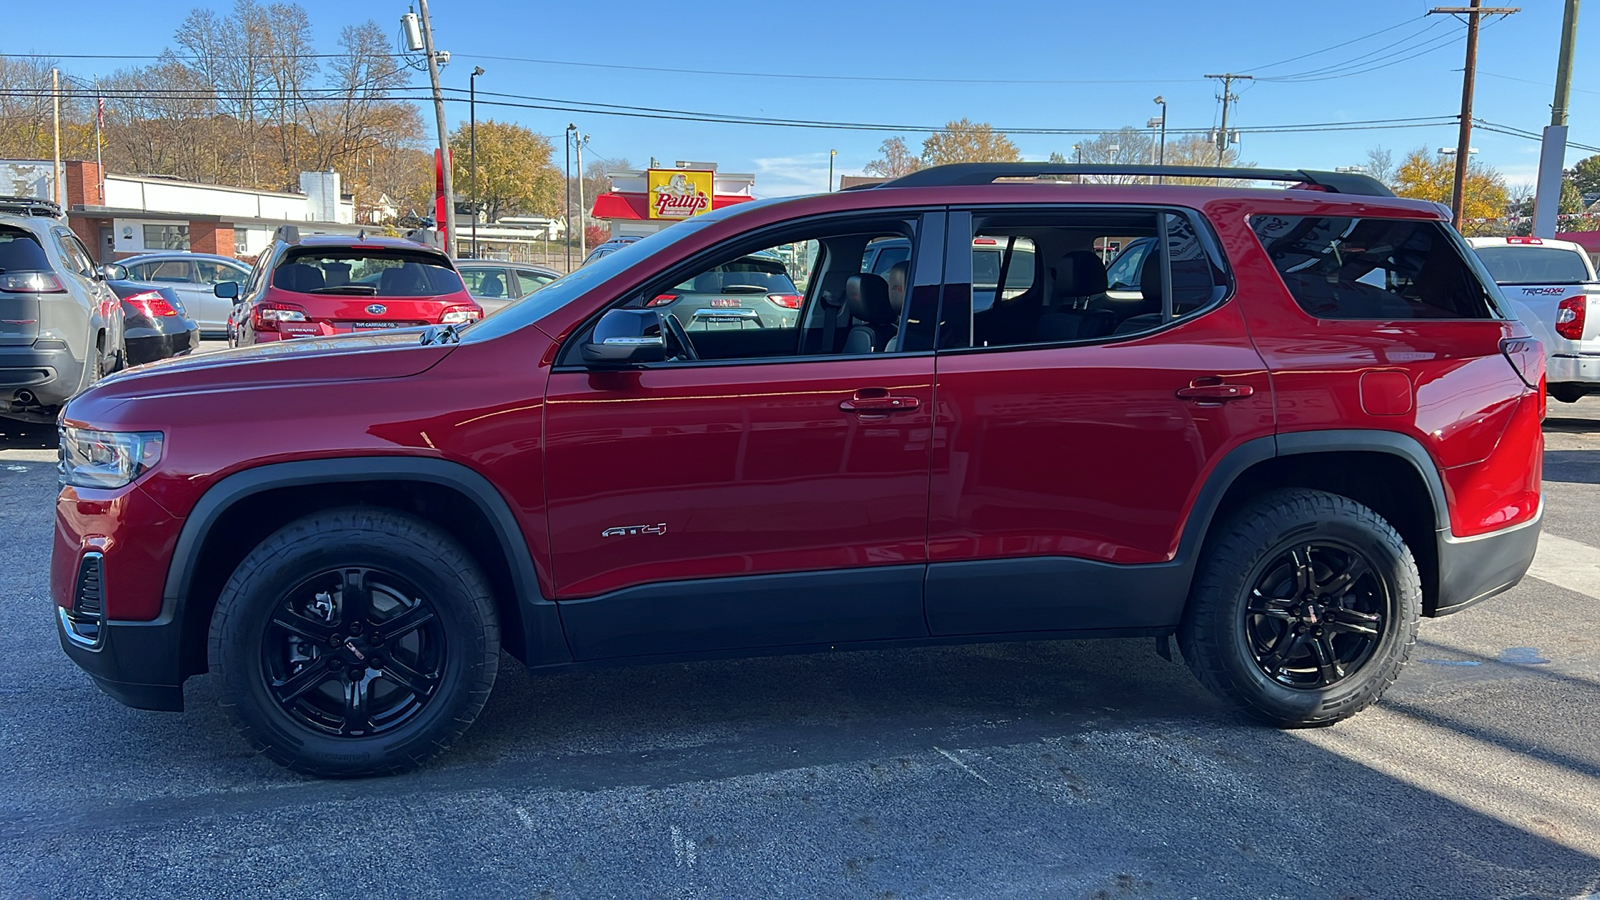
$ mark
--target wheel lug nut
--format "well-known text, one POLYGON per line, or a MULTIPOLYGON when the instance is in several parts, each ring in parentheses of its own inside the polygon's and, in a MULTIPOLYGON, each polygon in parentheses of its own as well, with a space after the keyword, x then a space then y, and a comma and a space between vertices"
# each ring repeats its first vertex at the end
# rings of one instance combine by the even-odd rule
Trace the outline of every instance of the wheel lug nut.
POLYGON ((362 629, 361 623, 357 621, 350 624, 349 628, 352 634, 360 634, 362 629))
POLYGON ((338 646, 343 643, 343 639, 339 634, 334 634, 330 639, 330 645, 334 646, 338 646))

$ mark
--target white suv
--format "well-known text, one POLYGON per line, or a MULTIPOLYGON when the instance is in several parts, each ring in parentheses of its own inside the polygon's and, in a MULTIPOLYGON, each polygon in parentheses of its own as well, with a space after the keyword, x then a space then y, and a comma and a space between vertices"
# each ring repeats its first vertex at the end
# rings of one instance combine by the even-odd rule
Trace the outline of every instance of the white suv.
POLYGON ((1518 316, 1545 346, 1549 397, 1572 404, 1588 393, 1600 393, 1600 281, 1586 252, 1576 243, 1532 237, 1471 237, 1467 239, 1518 316))

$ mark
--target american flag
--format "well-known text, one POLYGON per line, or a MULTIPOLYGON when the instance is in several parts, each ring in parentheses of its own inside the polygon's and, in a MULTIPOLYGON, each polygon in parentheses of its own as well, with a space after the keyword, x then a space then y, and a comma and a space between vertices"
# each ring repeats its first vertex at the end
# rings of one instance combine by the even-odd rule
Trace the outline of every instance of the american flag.
POLYGON ((96 120, 99 127, 103 128, 104 124, 105 104, 103 96, 97 95, 96 101, 97 105, 97 109, 96 120))

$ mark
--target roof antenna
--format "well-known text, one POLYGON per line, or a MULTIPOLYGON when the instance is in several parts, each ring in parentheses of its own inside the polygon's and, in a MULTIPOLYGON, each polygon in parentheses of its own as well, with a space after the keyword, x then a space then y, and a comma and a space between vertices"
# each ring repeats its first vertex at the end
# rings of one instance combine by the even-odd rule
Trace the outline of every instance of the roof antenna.
POLYGON ((358 234, 358 241, 365 241, 365 230, 363 227, 358 234))

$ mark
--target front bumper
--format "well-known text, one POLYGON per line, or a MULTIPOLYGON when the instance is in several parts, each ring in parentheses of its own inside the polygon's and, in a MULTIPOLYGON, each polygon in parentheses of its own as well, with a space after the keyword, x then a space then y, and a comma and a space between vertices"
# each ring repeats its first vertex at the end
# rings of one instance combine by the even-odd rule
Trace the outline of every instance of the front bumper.
POLYGON ((1600 354, 1566 353, 1554 353, 1547 358, 1547 382, 1551 384, 1574 383, 1584 383, 1600 387, 1600 354))
POLYGON ((63 649, 72 660, 89 674, 100 689, 121 703, 134 708, 164 711, 183 710, 182 678, 179 669, 181 624, 168 617, 147 622, 101 621, 95 641, 86 641, 75 632, 64 609, 57 607, 57 630, 63 649))
POLYGON ((1543 501, 1532 520, 1497 531, 1469 538, 1456 538, 1447 531, 1441 533, 1438 542, 1439 564, 1439 588, 1435 616, 1448 615, 1508 590, 1519 582, 1528 570, 1535 554, 1542 525, 1543 501))

